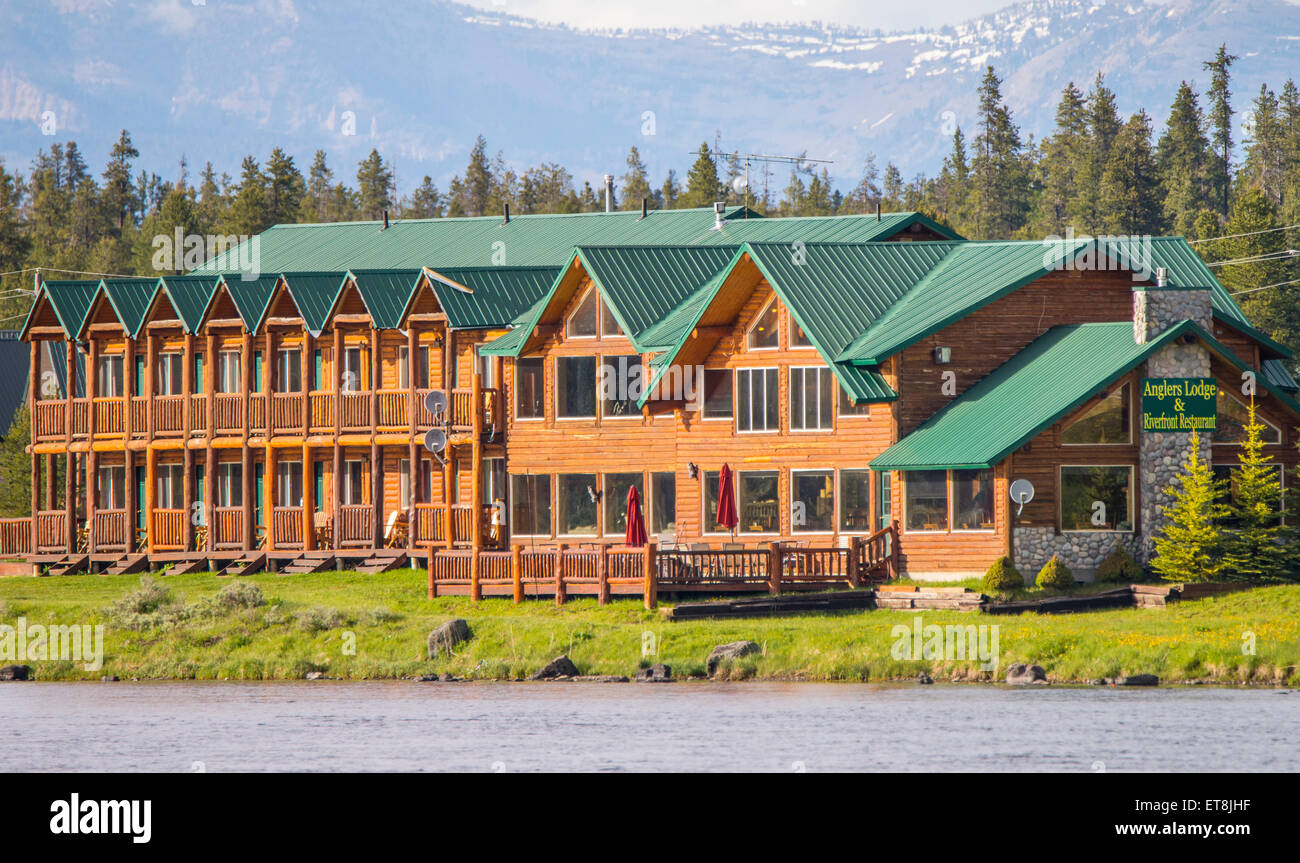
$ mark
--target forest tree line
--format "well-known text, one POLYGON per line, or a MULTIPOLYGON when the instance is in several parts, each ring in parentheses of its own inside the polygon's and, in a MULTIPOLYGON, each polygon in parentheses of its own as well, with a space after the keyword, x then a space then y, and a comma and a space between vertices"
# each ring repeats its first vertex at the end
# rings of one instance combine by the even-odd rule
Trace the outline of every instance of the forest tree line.
MULTIPOLYGON (((782 190, 769 191, 767 182, 737 183, 746 170, 738 154, 718 154, 705 141, 683 178, 671 167, 660 181, 652 179, 637 147, 631 147, 616 185, 616 206, 622 209, 703 207, 719 200, 750 206, 767 215, 814 216, 916 209, 972 239, 1035 239, 1062 234, 1184 235, 1208 262, 1241 261, 1214 270, 1236 296, 1258 327, 1300 350, 1300 284, 1300 257, 1286 254, 1300 245, 1300 88, 1290 79, 1277 92, 1265 84, 1253 95, 1248 114, 1235 108, 1230 76, 1235 57, 1224 47, 1201 65, 1210 82, 1202 95, 1186 80, 1176 89, 1167 119, 1158 131, 1145 110, 1121 117, 1117 98, 1100 74, 1084 89, 1072 82, 1061 91, 1053 129, 1039 141, 1023 134, 1001 92, 1001 80, 992 66, 982 76, 973 126, 955 130, 938 174, 905 179, 893 161, 880 168, 870 155, 851 186, 837 182, 828 169, 804 161, 793 166, 782 190)), ((173 180, 135 167, 140 154, 124 129, 100 174, 92 173, 74 140, 38 152, 25 174, 0 165, 0 300, 0 328, 17 326, 30 301, 31 268, 43 267, 51 278, 90 274, 153 274, 154 237, 175 233, 248 237, 276 224, 378 219, 386 211, 398 219, 501 214, 508 203, 513 214, 590 212, 604 209, 603 193, 553 161, 519 170, 478 136, 464 169, 441 190, 428 175, 406 194, 398 194, 392 165, 373 149, 350 178, 336 173, 323 150, 316 151, 305 173, 292 155, 277 147, 262 161, 247 155, 235 178, 206 162, 195 177, 183 156, 173 180)))

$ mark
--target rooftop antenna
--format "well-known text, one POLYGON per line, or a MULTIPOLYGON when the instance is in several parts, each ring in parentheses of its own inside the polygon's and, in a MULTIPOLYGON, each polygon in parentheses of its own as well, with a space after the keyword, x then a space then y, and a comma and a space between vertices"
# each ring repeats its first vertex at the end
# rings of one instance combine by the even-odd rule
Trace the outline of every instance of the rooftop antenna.
MULTIPOLYGON (((715 173, 719 157, 725 155, 745 160, 745 218, 748 218, 749 196, 749 178, 751 162, 762 165, 764 172, 764 202, 768 197, 768 181, 771 164, 790 164, 796 166, 819 164, 829 165, 834 163, 834 160, 812 158, 802 155, 787 155, 740 152, 725 154, 720 152, 717 145, 710 154, 715 164, 715 173)), ((691 151, 693 155, 697 151, 691 151)))

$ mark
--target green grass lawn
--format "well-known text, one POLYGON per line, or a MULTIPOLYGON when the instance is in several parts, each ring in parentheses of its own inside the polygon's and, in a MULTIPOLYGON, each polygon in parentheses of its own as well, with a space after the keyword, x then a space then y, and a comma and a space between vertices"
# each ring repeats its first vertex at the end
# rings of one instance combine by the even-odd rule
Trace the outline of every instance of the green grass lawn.
POLYGON ((951 612, 875 611, 748 620, 670 622, 631 599, 600 607, 591 599, 576 599, 558 608, 549 600, 528 600, 516 607, 507 599, 488 599, 476 604, 462 598, 425 599, 425 573, 407 570, 378 575, 339 573, 292 575, 263 574, 234 580, 203 574, 157 578, 166 593, 163 615, 114 612, 114 603, 139 590, 140 576, 0 577, 0 624, 105 624, 104 668, 92 672, 73 662, 32 662, 37 679, 97 679, 104 675, 144 679, 296 679, 314 671, 351 679, 411 677, 438 671, 469 678, 521 679, 562 653, 570 656, 583 674, 630 674, 656 660, 671 665, 675 676, 703 675, 709 649, 720 643, 750 638, 764 647, 764 654, 742 658, 728 672, 732 678, 821 680, 908 679, 925 670, 937 680, 983 678, 976 661, 901 660, 891 657, 895 626, 910 626, 918 615, 925 624, 997 626, 1002 667, 1015 661, 1042 664, 1052 681, 1073 682, 1138 673, 1156 673, 1165 682, 1202 680, 1226 683, 1300 684, 1300 586, 1268 587, 1156 609, 1127 609, 1054 616, 998 616, 951 612), (468 620, 474 636, 451 657, 425 659, 427 632, 454 616, 468 620), (224 608, 211 602, 221 587, 257 584, 267 601, 261 606, 224 608), (643 643, 658 651, 644 657, 643 643))

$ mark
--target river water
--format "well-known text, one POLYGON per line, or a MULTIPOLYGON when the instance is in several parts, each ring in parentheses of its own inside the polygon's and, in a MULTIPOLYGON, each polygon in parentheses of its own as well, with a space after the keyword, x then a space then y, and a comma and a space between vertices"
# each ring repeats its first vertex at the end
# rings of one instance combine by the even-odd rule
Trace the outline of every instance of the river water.
POLYGON ((34 683, 0 685, 0 750, 5 771, 835 771, 1300 771, 1300 691, 1203 687, 1147 689, 780 683, 719 683, 627 684, 564 682, 537 683, 312 682, 34 683))

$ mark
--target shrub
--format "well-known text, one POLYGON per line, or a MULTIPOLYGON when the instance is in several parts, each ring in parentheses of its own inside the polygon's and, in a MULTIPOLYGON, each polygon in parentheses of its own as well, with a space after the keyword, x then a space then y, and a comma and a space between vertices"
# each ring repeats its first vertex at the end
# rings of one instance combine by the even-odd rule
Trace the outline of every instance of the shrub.
POLYGON ((151 576, 145 575, 140 578, 140 586, 113 603, 110 612, 114 617, 123 617, 139 614, 150 614, 172 601, 169 589, 159 584, 151 576))
POLYGON ((343 616, 336 610, 318 606, 300 611, 295 616, 300 627, 309 632, 317 632, 335 628, 343 624, 343 616))
POLYGON ((999 593, 1013 591, 1024 587, 1024 581, 1023 577, 1009 557, 1003 556, 997 560, 991 565, 981 581, 981 589, 987 593, 999 593))
POLYGON ((381 607, 378 607, 365 611, 362 616, 363 622, 369 625, 377 625, 395 622, 401 619, 402 615, 396 612, 381 607))
POLYGON ((1108 556, 1102 561, 1097 570, 1096 577, 1099 582, 1133 582, 1142 580, 1144 576, 1144 571, 1142 567, 1130 554, 1117 545, 1108 556))
POLYGON ((1064 590, 1074 586, 1074 575, 1055 553, 1037 574, 1036 583, 1038 587, 1050 590, 1064 590))
POLYGON ((256 583, 236 581, 223 586, 214 597, 214 602, 218 608, 224 611, 239 609, 251 609, 265 605, 267 601, 259 587, 256 583))

